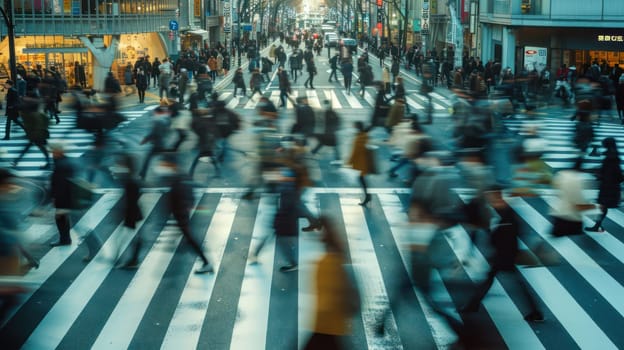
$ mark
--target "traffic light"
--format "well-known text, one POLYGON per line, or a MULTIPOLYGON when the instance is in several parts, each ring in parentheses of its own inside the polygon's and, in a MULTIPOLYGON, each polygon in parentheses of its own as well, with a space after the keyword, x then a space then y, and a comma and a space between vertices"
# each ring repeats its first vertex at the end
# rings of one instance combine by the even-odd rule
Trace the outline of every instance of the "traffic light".
POLYGON ((383 0, 377 0, 377 5, 378 7, 382 7, 383 5, 383 0))

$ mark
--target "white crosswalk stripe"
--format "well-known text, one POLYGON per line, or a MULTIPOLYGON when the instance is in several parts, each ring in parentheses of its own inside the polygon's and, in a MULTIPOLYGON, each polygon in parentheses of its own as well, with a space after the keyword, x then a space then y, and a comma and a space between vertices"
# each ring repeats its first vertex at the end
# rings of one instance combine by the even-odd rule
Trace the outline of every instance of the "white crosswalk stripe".
MULTIPOLYGON (((564 169, 568 169, 573 166, 574 162, 578 157, 579 152, 573 141, 575 133, 575 128, 576 122, 568 119, 546 118, 542 118, 538 120, 520 119, 508 119, 503 122, 509 129, 522 135, 530 125, 538 127, 538 134, 548 142, 548 146, 542 156, 543 161, 554 171, 564 169)), ((598 125, 594 125, 594 138, 588 151, 584 156, 583 169, 592 169, 600 167, 602 156, 598 155, 594 156, 589 153, 593 147, 598 147, 598 151, 602 152, 601 141, 607 137, 615 137, 620 152, 624 152, 624 128, 618 125, 602 123, 598 125)))
MULTIPOLYGON (((80 158, 85 152, 91 149, 94 139, 94 134, 75 128, 76 119, 76 115, 60 115, 60 124, 54 124, 54 121, 50 121, 48 144, 60 141, 64 143, 67 157, 80 158)), ((13 126, 10 140, 0 141, 0 167, 12 167, 11 163, 15 160, 28 143, 23 130, 17 126, 13 126)), ((32 146, 17 165, 13 168, 18 176, 31 177, 39 177, 49 175, 49 170, 40 169, 45 163, 45 157, 36 146, 32 146)), ((121 130, 127 125, 135 119, 145 114, 147 111, 121 111, 120 113, 127 119, 116 128, 116 130, 121 130)), ((1 123, 0 129, 4 130, 4 123, 1 123)))
MULTIPOLYGON (((245 189, 196 189, 196 204, 192 222, 206 222, 197 236, 215 269, 215 274, 197 275, 191 272, 202 263, 199 259, 178 259, 191 253, 176 248, 183 243, 173 220, 162 216, 164 189, 154 189, 142 195, 140 202, 145 218, 133 234, 128 234, 118 218, 111 227, 98 230, 104 243, 94 260, 80 267, 66 263, 81 251, 80 244, 50 249, 41 260, 42 267, 23 276, 34 286, 0 329, 0 335, 16 348, 33 349, 62 346, 72 335, 88 332, 93 335, 88 348, 128 348, 147 335, 143 325, 158 322, 160 334, 149 333, 149 338, 157 339, 159 348, 197 348, 213 340, 204 338, 209 330, 218 329, 220 349, 275 348, 279 342, 269 335, 287 325, 297 324, 295 334, 288 334, 303 345, 314 314, 314 263, 324 252, 318 234, 301 232, 306 220, 299 221, 298 250, 299 271, 282 273, 276 269, 283 261, 276 239, 268 240, 260 253, 258 265, 249 265, 248 257, 262 238, 270 234, 277 196, 263 193, 258 200, 246 201, 240 199, 245 189), (118 244, 123 252, 136 233, 150 241, 138 270, 118 270, 112 268, 109 256, 118 244), (48 287, 61 292, 44 306, 38 306, 40 296, 48 287), (100 290, 122 287, 116 301, 104 302, 100 290), (103 315, 102 322, 80 324, 84 311, 103 315), (209 324, 214 308, 227 311, 216 316, 225 324, 209 324), (277 304, 290 305, 291 313, 275 315, 277 304), (144 319, 162 309, 172 310, 156 319, 144 319), (25 318, 38 321, 20 324, 25 318), (295 288, 287 283, 296 280, 295 288)), ((404 338, 407 333, 429 348, 448 348, 457 339, 444 320, 427 302, 429 298, 415 288, 409 290, 414 305, 391 306, 399 301, 392 278, 411 269, 410 245, 429 241, 433 235, 443 234, 446 247, 439 251, 454 264, 453 269, 432 271, 433 287, 431 297, 457 318, 465 316, 454 311, 470 283, 458 286, 458 271, 474 283, 480 281, 488 267, 484 242, 477 243, 468 265, 461 264, 467 254, 457 240, 469 241, 466 231, 462 226, 455 226, 446 233, 436 233, 433 226, 408 224, 405 206, 409 195, 408 189, 371 189, 374 198, 368 208, 359 207, 360 189, 331 189, 311 188, 306 193, 306 202, 313 211, 341 216, 338 231, 345 235, 347 253, 352 263, 364 302, 355 322, 360 322, 357 342, 372 348, 413 348, 416 340, 404 338), (374 333, 374 326, 382 312, 390 306, 384 337, 374 333), (425 329, 414 329, 414 316, 425 321, 425 329)), ((523 320, 524 308, 517 293, 504 278, 497 278, 483 304, 485 334, 500 339, 509 348, 546 349, 548 342, 558 341, 584 348, 616 349, 624 347, 624 336, 608 325, 624 319, 622 275, 613 272, 624 267, 620 251, 624 213, 620 210, 610 210, 603 233, 574 238, 551 238, 547 233, 551 224, 546 209, 553 200, 554 191, 542 190, 540 196, 528 199, 514 197, 506 199, 530 229, 520 241, 522 249, 534 249, 529 243, 540 240, 553 247, 563 263, 557 266, 519 267, 521 275, 536 293, 546 315, 547 327, 533 326, 523 320), (588 242, 600 243, 585 253, 588 242)), ((84 215, 75 228, 80 231, 116 217, 110 210, 122 200, 118 189, 98 190, 103 196, 84 215)), ((461 199, 467 198, 460 189, 461 199)))
MULTIPOLYGON (((358 89, 354 89, 351 94, 347 94, 343 89, 322 89, 314 90, 293 88, 290 97, 294 99, 298 96, 307 96, 309 105, 315 108, 322 108, 324 99, 327 99, 331 101, 333 109, 370 109, 374 107, 376 98, 373 90, 367 89, 363 98, 359 96, 358 89)), ((252 100, 247 97, 233 97, 231 91, 225 91, 221 93, 220 99, 226 101, 226 106, 231 109, 242 108, 250 110, 256 108, 260 98, 256 95, 252 100)), ((407 94, 407 102, 411 110, 423 110, 427 108, 428 103, 427 99, 415 93, 407 94)), ((446 113, 451 103, 449 98, 445 97, 440 94, 436 94, 432 102, 435 113, 446 113)), ((265 93, 276 106, 280 105, 279 94, 279 90, 270 90, 265 93)), ((288 100, 287 109, 293 109, 294 105, 288 100)))

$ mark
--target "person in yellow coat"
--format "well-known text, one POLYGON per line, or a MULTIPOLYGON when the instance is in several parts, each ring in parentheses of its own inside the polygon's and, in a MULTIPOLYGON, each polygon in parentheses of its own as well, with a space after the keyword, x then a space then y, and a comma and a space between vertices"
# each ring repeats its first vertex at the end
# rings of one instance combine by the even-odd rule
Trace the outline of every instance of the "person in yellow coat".
POLYGON ((305 346, 304 350, 325 350, 344 349, 347 342, 346 338, 351 332, 351 319, 360 309, 360 296, 351 266, 346 265, 345 246, 336 229, 334 222, 329 217, 320 217, 323 228, 321 239, 325 246, 326 251, 317 262, 315 275, 316 303, 313 333, 305 346))
POLYGON ((367 190, 367 186, 365 176, 372 173, 375 173, 375 166, 373 154, 373 151, 366 147, 369 139, 368 132, 371 128, 365 128, 364 123, 360 121, 356 121, 353 126, 358 130, 353 142, 352 152, 350 157, 348 163, 353 169, 360 171, 359 180, 365 196, 363 201, 358 204, 365 206, 370 202, 371 197, 367 190))

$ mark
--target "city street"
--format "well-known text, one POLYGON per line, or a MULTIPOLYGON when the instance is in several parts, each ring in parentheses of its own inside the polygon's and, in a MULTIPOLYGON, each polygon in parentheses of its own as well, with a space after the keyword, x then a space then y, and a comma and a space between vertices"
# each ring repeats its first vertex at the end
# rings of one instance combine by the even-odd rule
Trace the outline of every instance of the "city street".
MULTIPOLYGON (((89 209, 73 213, 72 245, 52 248, 47 245, 57 237, 52 208, 48 203, 24 224, 24 241, 42 265, 24 272, 23 283, 29 286, 5 320, 0 320, 0 340, 2 349, 272 349, 295 349, 307 341, 314 314, 314 263, 324 250, 317 231, 301 231, 309 222, 300 218, 296 247, 299 270, 285 273, 279 270, 285 261, 278 247, 282 236, 268 241, 259 255, 259 264, 250 264, 249 255, 263 237, 270 234, 277 196, 259 192, 253 199, 242 199, 257 172, 255 165, 257 158, 255 121, 258 98, 234 97, 230 75, 216 83, 219 99, 242 116, 243 127, 229 139, 231 148, 218 175, 209 162, 200 162, 194 175, 195 201, 191 219, 192 232, 215 267, 215 274, 193 274, 202 263, 186 245, 172 217, 164 215, 167 201, 156 160, 148 171, 140 199, 143 218, 134 232, 126 231, 119 215, 121 188, 107 168, 114 165, 114 156, 97 173, 94 182, 97 199, 89 209), (132 270, 115 268, 112 258, 118 252, 128 257, 132 238, 139 235, 144 239, 139 268, 132 270), (88 250, 81 237, 92 229, 103 243, 91 261, 82 261, 88 250)), ((559 263, 551 266, 519 266, 521 277, 537 296, 545 317, 544 323, 528 323, 522 318, 529 310, 511 277, 500 274, 478 312, 459 315, 456 309, 466 304, 470 289, 488 272, 489 236, 478 235, 473 250, 465 227, 457 225, 440 233, 436 253, 444 257, 446 268, 434 269, 432 297, 455 321, 480 325, 473 329, 476 349, 624 349, 624 212, 620 208, 609 210, 602 232, 554 239, 549 233, 554 219, 549 215, 557 193, 546 187, 532 197, 511 197, 506 200, 523 221, 521 248, 530 251, 542 244, 559 263)), ((368 206, 357 205, 363 199, 356 172, 344 164, 351 152, 355 121, 370 122, 376 91, 368 86, 363 98, 355 85, 350 95, 343 90, 341 73, 337 82, 328 82, 330 68, 326 48, 315 60, 318 70, 313 89, 303 87, 307 72, 293 84, 291 97, 307 96, 312 107, 318 111, 327 99, 342 119, 338 135, 342 163, 333 162, 333 150, 326 147, 307 159, 314 185, 304 193, 304 202, 313 213, 329 215, 337 221, 339 234, 345 239, 363 302, 356 316, 350 341, 353 349, 451 349, 457 338, 451 328, 414 287, 400 293, 399 281, 406 279, 411 268, 409 245, 432 237, 432 227, 408 222, 410 187, 406 167, 395 178, 388 177, 394 151, 383 128, 374 128, 370 133, 379 171, 368 178, 372 200, 368 206), (383 335, 376 332, 375 325, 386 308, 390 308, 383 335)), ((520 132, 530 125, 538 125, 538 134, 550 144, 543 158, 553 171, 570 168, 577 152, 571 141, 575 123, 568 118, 575 111, 552 105, 540 107, 529 116, 518 113, 503 121, 510 130, 520 132)), ((134 102, 137 96, 124 96, 121 113, 128 119, 115 131, 115 138, 124 141, 109 152, 130 151, 142 160, 149 148, 139 143, 149 130, 158 101, 156 89, 150 89, 144 106, 134 102)), ((68 146, 68 153, 87 173, 93 135, 73 128, 75 118, 69 108, 62 107, 61 123, 50 126, 51 142, 62 139, 68 146)), ((453 148, 451 108, 456 100, 446 87, 436 87, 432 94, 434 123, 423 126, 439 149, 453 148)), ((45 158, 33 147, 13 170, 24 178, 45 182, 51 171, 39 169, 45 158)), ((420 94, 420 78, 402 68, 409 109, 423 120, 428 100, 420 94)), ((0 167, 8 167, 27 142, 23 132, 16 126, 10 141, 0 141, 0 167)), ((614 136, 624 153, 624 128, 608 115, 596 127, 595 146, 606 136, 614 136)), ((196 153, 196 138, 193 134, 180 146, 181 169, 188 170, 196 153)), ((279 129, 286 134, 295 120, 292 103, 279 110, 279 129)), ((272 73, 262 92, 278 106, 279 94, 277 77, 272 73)), ((587 156, 584 168, 591 169, 600 166, 601 156, 587 156)), ((377 57, 369 56, 376 80, 380 80, 381 70, 377 57)), ((584 226, 591 226, 599 210, 591 210, 584 217, 584 226)), ((459 197, 468 202, 472 191, 458 187, 459 197)), ((593 186, 586 195, 594 201, 597 191, 593 186)), ((169 142, 177 138, 172 131, 169 142)))

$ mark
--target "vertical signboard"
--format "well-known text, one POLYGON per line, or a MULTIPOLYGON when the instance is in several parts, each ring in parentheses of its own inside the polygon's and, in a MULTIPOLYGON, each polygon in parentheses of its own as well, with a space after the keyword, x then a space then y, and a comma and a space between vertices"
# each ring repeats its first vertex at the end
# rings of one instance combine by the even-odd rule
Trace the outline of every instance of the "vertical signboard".
POLYGON ((231 31, 231 8, 230 3, 231 2, 227 1, 223 3, 223 14, 224 20, 223 29, 224 33, 230 33, 231 31))
POLYGON ((428 35, 429 33, 429 29, 430 9, 430 5, 429 0, 423 0, 421 16, 421 35, 428 35))

